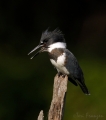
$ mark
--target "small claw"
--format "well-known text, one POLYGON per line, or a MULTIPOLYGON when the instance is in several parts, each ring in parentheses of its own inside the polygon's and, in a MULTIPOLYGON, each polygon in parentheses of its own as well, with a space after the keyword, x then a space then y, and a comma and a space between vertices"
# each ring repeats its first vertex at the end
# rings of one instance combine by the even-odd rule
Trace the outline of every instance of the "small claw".
POLYGON ((62 76, 64 79, 66 75, 64 74, 62 74, 62 76))
POLYGON ((61 72, 58 72, 58 77, 59 77, 63 74, 61 72))
POLYGON ((58 77, 62 76, 63 78, 67 75, 60 72, 58 72, 58 77))

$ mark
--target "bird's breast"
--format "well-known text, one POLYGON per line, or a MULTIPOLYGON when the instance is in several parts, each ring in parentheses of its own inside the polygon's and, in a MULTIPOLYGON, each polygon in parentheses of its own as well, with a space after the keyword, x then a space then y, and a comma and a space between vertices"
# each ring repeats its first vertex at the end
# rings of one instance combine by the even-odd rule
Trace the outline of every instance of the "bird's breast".
POLYGON ((58 57, 57 56, 57 60, 51 59, 50 58, 51 63, 55 66, 58 71, 58 72, 62 72, 63 74, 67 74, 68 76, 69 73, 66 67, 65 66, 66 56, 64 52, 63 54, 58 57))

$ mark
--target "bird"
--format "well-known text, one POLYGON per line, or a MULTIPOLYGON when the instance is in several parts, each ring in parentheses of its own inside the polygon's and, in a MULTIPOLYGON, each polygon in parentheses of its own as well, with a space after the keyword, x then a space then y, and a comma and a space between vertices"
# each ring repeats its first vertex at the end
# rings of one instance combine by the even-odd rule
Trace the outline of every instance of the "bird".
POLYGON ((66 42, 64 36, 64 35, 58 28, 54 29, 56 30, 50 31, 47 29, 43 32, 42 33, 41 37, 40 42, 37 47, 35 47, 32 51, 28 53, 28 55, 37 50, 38 49, 40 49, 35 55, 30 58, 32 59, 40 53, 43 52, 48 52, 49 57, 52 64, 57 70, 58 74, 58 76, 62 75, 63 76, 67 75, 68 76, 68 80, 73 84, 76 86, 80 86, 80 87, 82 90, 84 94, 89 95, 90 95, 90 94, 87 87, 86 88, 83 72, 76 58, 73 53, 68 50, 67 47, 66 42))

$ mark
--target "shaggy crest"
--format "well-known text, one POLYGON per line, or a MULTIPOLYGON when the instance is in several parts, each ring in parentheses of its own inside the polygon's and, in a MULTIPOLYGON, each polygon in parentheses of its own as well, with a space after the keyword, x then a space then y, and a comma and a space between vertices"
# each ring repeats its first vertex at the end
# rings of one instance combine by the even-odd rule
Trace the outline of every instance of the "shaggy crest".
POLYGON ((61 31, 57 28, 53 31, 49 31, 48 29, 43 32, 41 38, 40 42, 41 42, 45 39, 52 39, 50 38, 55 39, 56 42, 57 39, 62 41, 65 42, 64 36, 61 31))

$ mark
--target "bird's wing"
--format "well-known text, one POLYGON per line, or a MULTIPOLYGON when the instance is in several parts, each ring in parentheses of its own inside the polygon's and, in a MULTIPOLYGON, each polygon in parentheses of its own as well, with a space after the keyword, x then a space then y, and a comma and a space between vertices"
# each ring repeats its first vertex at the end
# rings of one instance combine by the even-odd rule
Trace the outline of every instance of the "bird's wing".
POLYGON ((65 49, 66 56, 66 60, 65 65, 68 70, 70 73, 71 77, 82 81, 84 80, 83 75, 83 73, 81 69, 75 56, 67 49, 65 49))
POLYGON ((70 74, 69 76, 74 80, 75 80, 75 81, 80 87, 84 93, 90 95, 90 94, 84 82, 83 72, 82 71, 79 65, 77 60, 73 54, 67 49, 65 49, 66 57, 66 63, 65 61, 66 65, 65 65, 68 70, 70 74))

